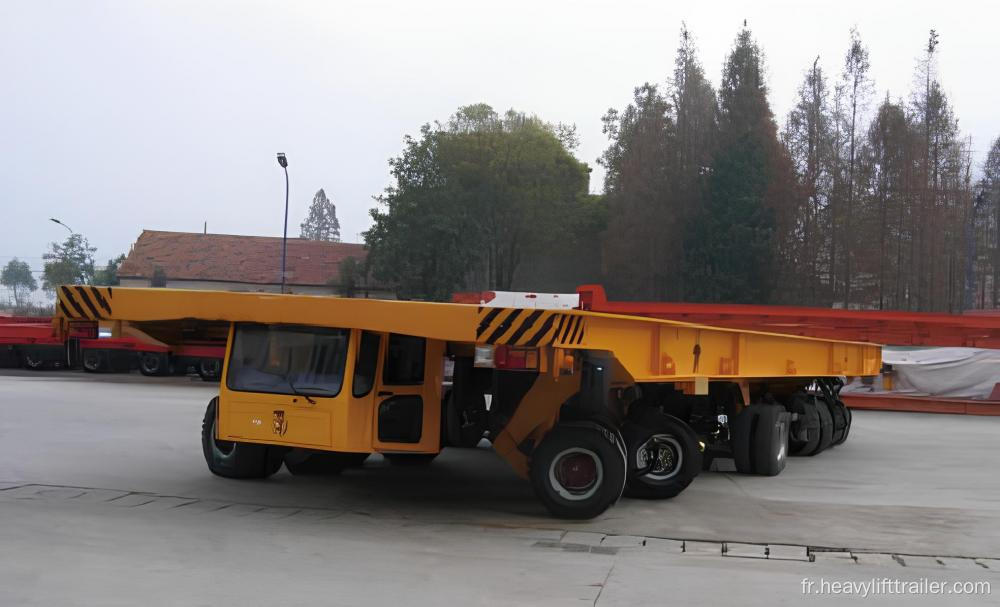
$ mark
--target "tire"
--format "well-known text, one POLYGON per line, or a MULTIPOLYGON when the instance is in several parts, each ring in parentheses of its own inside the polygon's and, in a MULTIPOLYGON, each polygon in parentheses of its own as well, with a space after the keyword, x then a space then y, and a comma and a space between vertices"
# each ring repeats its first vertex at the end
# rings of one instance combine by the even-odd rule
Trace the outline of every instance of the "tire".
POLYGON ((204 358, 199 360, 197 367, 197 370, 199 375, 203 381, 218 381, 221 375, 222 363, 221 359, 213 358, 204 358))
POLYGON ((838 399, 835 404, 835 408, 843 418, 843 429, 839 436, 834 436, 834 445, 839 445, 845 442, 849 434, 851 425, 852 417, 851 411, 842 401, 838 399))
POLYGON ((291 474, 298 476, 325 475, 336 475, 348 468, 361 466, 370 454, 366 453, 323 452, 306 451, 295 449, 286 453, 283 458, 285 466, 291 474))
POLYGON ((831 446, 833 441, 834 425, 833 419, 829 407, 818 398, 815 402, 815 407, 819 414, 821 426, 820 427, 820 439, 815 450, 807 455, 816 455, 820 453, 831 446))
POLYGON ((791 413, 797 414, 798 419, 792 424, 789 435, 789 455, 804 455, 811 454, 819 445, 821 430, 821 419, 814 398, 805 393, 798 393, 793 396, 788 408, 791 413))
POLYGON ((255 478, 265 478, 280 470, 284 448, 248 443, 218 440, 215 436, 218 397, 211 400, 207 406, 202 426, 202 440, 203 454, 209 469, 212 473, 222 477, 242 479, 255 478))
POLYGON ((647 499, 661 499, 674 497, 683 491, 701 471, 704 463, 697 436, 689 426, 677 418, 648 408, 630 411, 629 419, 622 425, 622 435, 626 443, 627 479, 624 494, 628 497, 647 499))
POLYGON ((105 367, 101 353, 98 351, 89 349, 83 351, 82 358, 82 366, 85 371, 95 373, 102 371, 105 367))
POLYGON ((847 419, 846 408, 838 399, 833 402, 826 402, 827 407, 830 412, 833 423, 833 428, 831 446, 836 446, 844 442, 846 438, 847 426, 847 419))
POLYGON ((853 419, 853 415, 852 410, 848 407, 842 401, 838 401, 843 405, 846 417, 847 423, 846 430, 844 434, 843 440, 846 441, 847 437, 849 436, 852 425, 853 419))
POLYGON ((785 466, 789 436, 790 414, 780 404, 756 403, 746 408, 737 415, 731 427, 731 443, 735 465, 738 473, 772 476, 779 474, 785 466))
POLYGON ((598 516, 618 500, 623 491, 626 480, 626 463, 617 433, 596 425, 592 426, 560 424, 551 430, 542 440, 531 456, 529 475, 536 496, 555 517, 571 519, 588 519, 598 516))
POLYGON ((139 370, 142 375, 149 376, 161 376, 170 374, 170 367, 168 358, 166 354, 151 352, 145 352, 140 355, 139 364, 139 370))
POLYGON ((427 454, 425 453, 415 453, 411 454, 401 453, 386 453, 382 455, 388 462, 394 466, 409 466, 414 467, 427 466, 431 464, 433 460, 437 457, 438 453, 427 454))

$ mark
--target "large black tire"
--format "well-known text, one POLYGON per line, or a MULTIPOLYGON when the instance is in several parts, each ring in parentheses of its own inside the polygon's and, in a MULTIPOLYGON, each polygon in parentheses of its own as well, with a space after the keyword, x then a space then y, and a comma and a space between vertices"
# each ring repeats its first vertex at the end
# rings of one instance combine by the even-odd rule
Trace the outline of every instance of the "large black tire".
POLYGON ((626 481, 626 463, 623 446, 619 444, 620 438, 617 433, 597 425, 559 424, 547 434, 532 454, 530 464, 530 477, 536 496, 554 516, 570 519, 588 519, 598 516, 620 498, 626 481))
POLYGON ((835 446, 843 443, 846 438, 847 428, 847 420, 846 407, 838 400, 831 402, 827 401, 826 405, 831 415, 833 423, 833 428, 831 442, 831 446, 835 446))
POLYGON ((91 349, 85 349, 82 354, 82 366, 85 371, 93 373, 100 372, 105 369, 104 357, 101 352, 91 349))
POLYGON ((847 423, 846 430, 844 434, 843 440, 845 441, 849 435, 852 426, 853 418, 852 410, 848 407, 842 401, 838 401, 843 405, 846 417, 847 423))
POLYGON ((366 453, 331 452, 306 452, 299 450, 293 450, 286 453, 284 457, 284 464, 291 474, 298 476, 319 475, 335 475, 349 468, 361 466, 370 454, 366 453))
POLYGON ((206 409, 202 427, 202 438, 203 454, 211 472, 219 476, 242 479, 253 478, 265 478, 277 472, 281 466, 284 449, 257 444, 217 440, 216 435, 217 407, 218 397, 211 399, 206 409))
POLYGON ((382 455, 389 463, 395 466, 410 466, 417 467, 430 465, 435 458, 437 457, 438 453, 386 453, 382 455))
MULTIPOLYGON (((833 444, 835 445, 839 445, 845 442, 849 434, 851 425, 852 417, 850 409, 839 398, 834 405, 835 412, 839 414, 843 421, 843 427, 839 434, 835 432, 833 444)), ((837 417, 835 414, 835 427, 837 417)))
POLYGON ((807 455, 816 455, 827 449, 833 444, 834 428, 834 422, 831 414, 830 409, 819 397, 816 402, 816 408, 819 414, 821 424, 820 429, 820 440, 815 450, 807 455))
POLYGON ((222 366, 222 360, 217 358, 203 358, 198 360, 197 371, 203 381, 217 381, 220 379, 222 366))
POLYGON ((792 423, 789 439, 789 455, 803 455, 812 454, 818 446, 821 438, 821 421, 815 398, 803 392, 794 394, 788 408, 791 413, 797 414, 798 419, 792 423))
POLYGON ((735 465, 738 473, 773 476, 779 474, 785 466, 789 436, 790 414, 780 404, 756 403, 747 407, 736 416, 731 425, 731 443, 735 465))
POLYGON ((139 370, 142 375, 149 376, 163 376, 171 373, 168 354, 153 352, 143 352, 139 357, 139 370))
POLYGON ((650 408, 642 407, 629 411, 629 419, 622 425, 622 435, 626 443, 627 479, 624 494, 629 497, 648 499, 660 499, 674 497, 683 491, 701 471, 703 466, 703 457, 697 436, 689 426, 679 419, 650 408))

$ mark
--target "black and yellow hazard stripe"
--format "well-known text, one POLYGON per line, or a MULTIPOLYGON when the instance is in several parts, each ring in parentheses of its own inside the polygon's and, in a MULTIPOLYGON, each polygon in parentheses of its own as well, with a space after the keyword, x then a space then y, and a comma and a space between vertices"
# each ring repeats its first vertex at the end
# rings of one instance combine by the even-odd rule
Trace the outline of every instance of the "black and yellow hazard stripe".
POLYGON ((565 345, 582 343, 584 332, 584 318, 579 315, 563 313, 555 310, 536 310, 480 307, 477 331, 477 342, 489 344, 503 344, 530 347, 548 345, 558 342, 565 345))
POLYGON ((97 287, 86 285, 74 285, 70 286, 60 286, 57 290, 57 308, 62 315, 71 320, 100 320, 110 317, 112 310, 111 304, 112 294, 112 287, 97 287))

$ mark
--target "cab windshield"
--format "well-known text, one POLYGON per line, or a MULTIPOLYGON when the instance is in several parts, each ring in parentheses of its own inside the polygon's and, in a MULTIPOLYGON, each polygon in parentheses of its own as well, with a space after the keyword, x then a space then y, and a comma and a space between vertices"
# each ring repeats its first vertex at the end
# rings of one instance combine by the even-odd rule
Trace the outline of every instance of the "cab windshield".
POLYGON ((237 324, 226 384, 229 389, 236 391, 327 397, 336 396, 342 388, 350 332, 346 329, 284 325, 237 324))

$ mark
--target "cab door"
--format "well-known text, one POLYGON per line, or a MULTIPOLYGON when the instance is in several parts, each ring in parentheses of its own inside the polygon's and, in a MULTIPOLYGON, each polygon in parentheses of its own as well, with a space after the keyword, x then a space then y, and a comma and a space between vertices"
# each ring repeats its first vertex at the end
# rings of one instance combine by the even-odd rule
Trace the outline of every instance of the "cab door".
POLYGON ((440 451, 441 388, 443 380, 443 341, 391 333, 386 335, 378 380, 376 385, 373 427, 373 446, 376 451, 434 453, 440 451))

